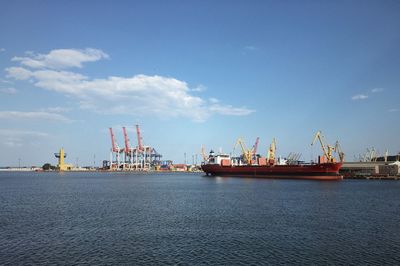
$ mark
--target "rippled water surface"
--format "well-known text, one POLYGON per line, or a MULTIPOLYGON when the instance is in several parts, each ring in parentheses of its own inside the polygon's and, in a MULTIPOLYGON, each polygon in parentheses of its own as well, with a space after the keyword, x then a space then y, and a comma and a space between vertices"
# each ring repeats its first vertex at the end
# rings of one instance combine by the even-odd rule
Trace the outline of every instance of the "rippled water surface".
POLYGON ((90 264, 94 265, 109 264, 183 264, 217 264, 221 265, 244 264, 400 264, 400 181, 347 181, 331 182, 204 177, 200 174, 67 173, 0 173, 0 264, 90 264))

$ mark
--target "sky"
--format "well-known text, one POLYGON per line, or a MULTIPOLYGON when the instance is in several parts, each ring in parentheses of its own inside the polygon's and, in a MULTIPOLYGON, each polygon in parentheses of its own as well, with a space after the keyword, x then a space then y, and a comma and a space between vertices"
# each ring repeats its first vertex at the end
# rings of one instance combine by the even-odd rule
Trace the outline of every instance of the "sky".
POLYGON ((310 145, 317 130, 321 130, 327 142, 333 145, 338 139, 349 161, 373 147, 383 153, 387 148, 391 155, 400 152, 400 29, 400 1, 381 1, 145 1, 0 1, 0 166, 57 164, 54 153, 64 146, 68 162, 80 165, 98 165, 109 158, 111 143, 108 128, 113 127, 119 146, 123 146, 122 126, 126 126, 132 146, 136 145, 135 124, 140 125, 144 144, 153 147, 166 158, 182 164, 185 154, 189 164, 197 153, 200 162, 201 147, 229 153, 240 136, 250 148, 260 136, 258 153, 265 155, 273 137, 277 139, 277 154, 285 158, 290 152, 302 153, 302 160, 309 161, 322 152, 319 145, 310 145))

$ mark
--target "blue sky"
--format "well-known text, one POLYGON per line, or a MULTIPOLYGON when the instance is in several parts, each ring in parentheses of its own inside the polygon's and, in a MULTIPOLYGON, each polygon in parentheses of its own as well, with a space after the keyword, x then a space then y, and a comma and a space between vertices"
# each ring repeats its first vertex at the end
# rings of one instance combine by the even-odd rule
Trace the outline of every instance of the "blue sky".
POLYGON ((19 157, 23 165, 41 165, 46 162, 56 163, 53 153, 63 146, 68 154, 67 161, 92 166, 95 154, 96 163, 109 158, 110 140, 107 129, 113 126, 119 145, 123 144, 121 126, 128 126, 131 142, 135 145, 134 124, 140 124, 145 144, 153 146, 168 159, 183 163, 185 152, 189 161, 193 154, 199 154, 201 146, 230 152, 237 138, 242 137, 250 148, 260 136, 259 152, 264 155, 273 137, 277 139, 278 154, 284 156, 291 152, 301 152, 304 160, 308 161, 320 153, 320 147, 309 148, 314 134, 318 130, 322 130, 329 143, 340 142, 349 160, 371 147, 394 154, 400 151, 399 133, 400 97, 400 1, 0 1, 0 166, 17 165, 19 157))

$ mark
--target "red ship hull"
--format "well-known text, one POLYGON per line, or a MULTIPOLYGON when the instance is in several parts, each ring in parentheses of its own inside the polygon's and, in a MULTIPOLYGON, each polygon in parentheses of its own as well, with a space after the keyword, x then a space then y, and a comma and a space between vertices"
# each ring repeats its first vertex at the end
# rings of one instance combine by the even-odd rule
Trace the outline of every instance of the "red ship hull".
POLYGON ((270 178, 279 179, 296 179, 319 180, 340 180, 344 178, 339 174, 339 170, 343 163, 323 163, 325 164, 295 165, 285 165, 263 166, 252 165, 252 166, 244 165, 246 166, 223 166, 216 164, 206 164, 202 165, 202 169, 207 175, 218 176, 227 176, 250 177, 270 178))

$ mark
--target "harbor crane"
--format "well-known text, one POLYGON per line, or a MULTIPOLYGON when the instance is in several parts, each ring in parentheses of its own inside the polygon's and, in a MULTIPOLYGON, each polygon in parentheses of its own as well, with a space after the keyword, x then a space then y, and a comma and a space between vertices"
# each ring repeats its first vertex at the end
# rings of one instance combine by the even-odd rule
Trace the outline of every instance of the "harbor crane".
POLYGON ((203 161, 206 162, 208 159, 206 154, 204 145, 202 145, 201 149, 201 153, 203 161))
POLYGON ((112 148, 111 147, 110 164, 111 169, 113 165, 112 163, 113 161, 113 154, 115 153, 116 160, 117 164, 117 169, 119 169, 120 165, 120 153, 124 152, 122 151, 124 150, 120 148, 115 139, 115 136, 111 127, 110 126, 109 130, 111 138, 112 148))
POLYGON ((340 162, 344 162, 345 155, 340 145, 339 141, 336 141, 335 145, 334 150, 338 155, 340 160, 340 162))
POLYGON ((241 138, 238 138, 235 144, 233 150, 233 154, 236 148, 239 144, 242 150, 242 154, 244 158, 246 163, 250 165, 252 162, 251 157, 252 159, 252 150, 247 149, 245 144, 242 140, 241 138))
POLYGON ((252 158, 253 162, 256 162, 257 151, 259 142, 259 137, 257 137, 254 145, 253 146, 251 152, 252 150, 252 158))
POLYGON ((136 125, 137 138, 138 142, 138 149, 141 151, 143 151, 142 139, 140 131, 139 125, 136 125))
POLYGON ((334 158, 332 154, 332 153, 334 149, 335 148, 328 144, 325 145, 324 140, 324 138, 321 132, 322 131, 317 131, 313 140, 311 144, 312 145, 314 145, 315 141, 318 139, 321 145, 321 147, 323 151, 324 155, 326 158, 328 162, 334 162, 334 158))
POLYGON ((275 162, 276 157, 275 152, 276 154, 276 142, 275 138, 273 138, 272 143, 271 142, 270 147, 268 151, 267 158, 269 161, 273 161, 275 162))

